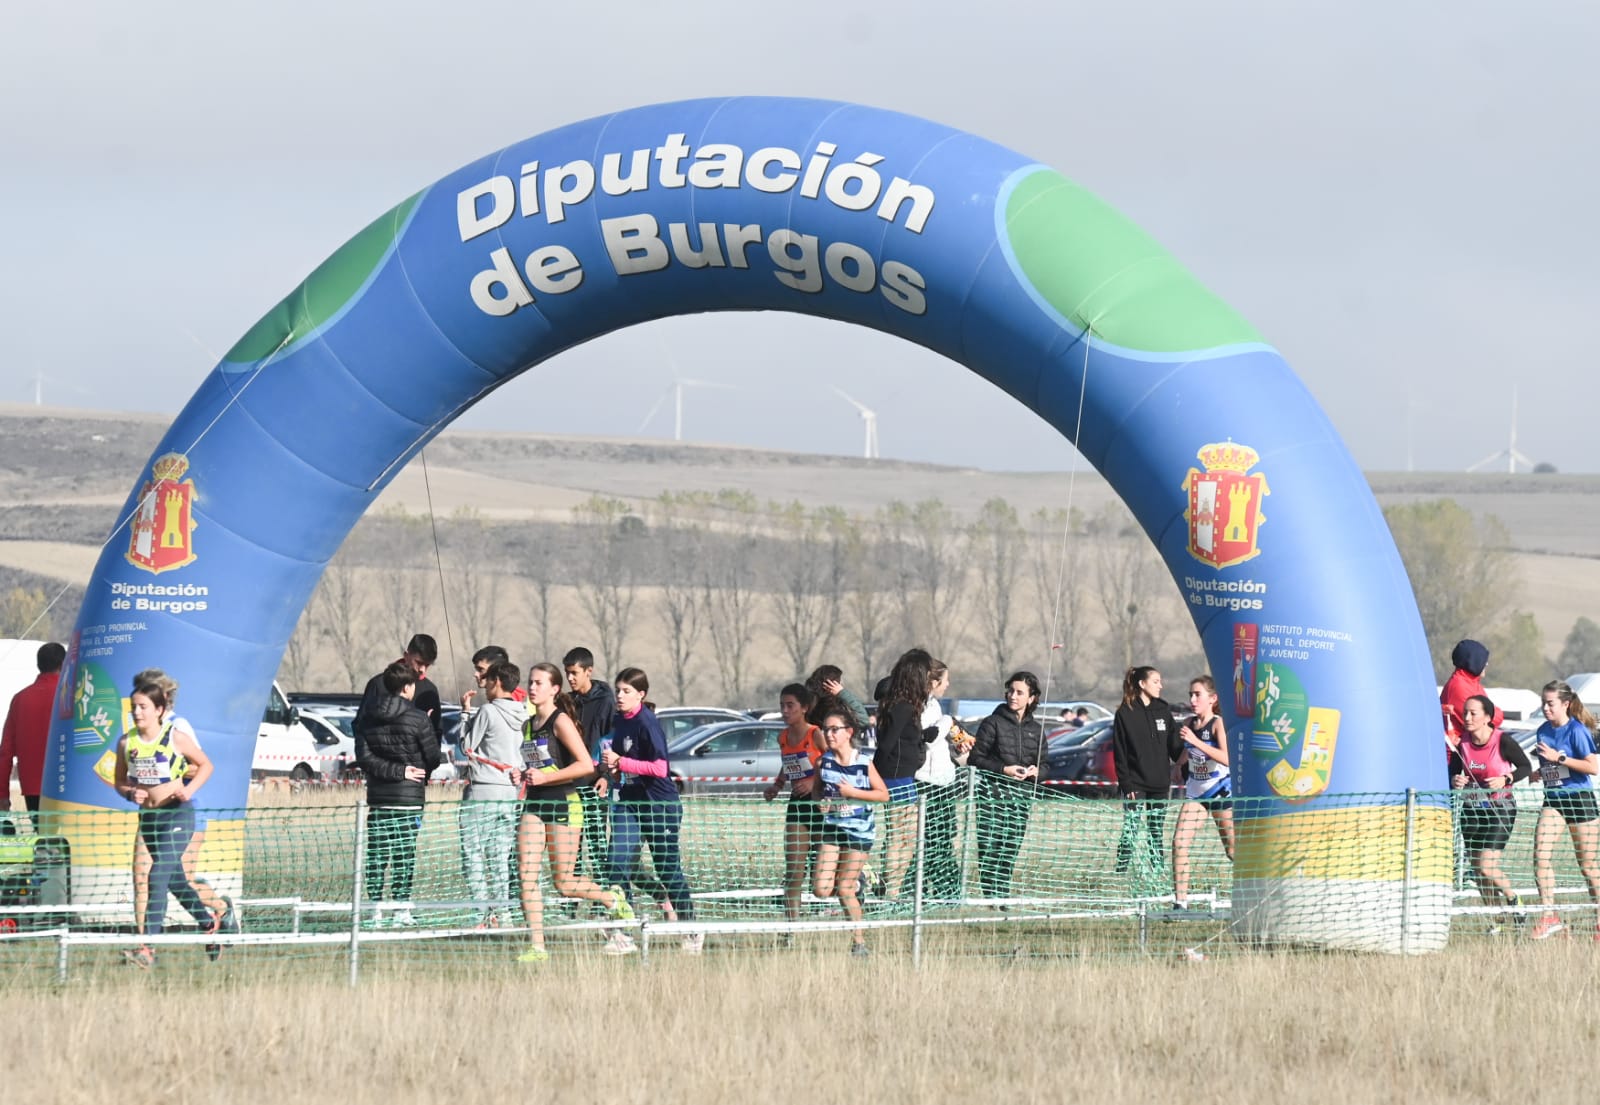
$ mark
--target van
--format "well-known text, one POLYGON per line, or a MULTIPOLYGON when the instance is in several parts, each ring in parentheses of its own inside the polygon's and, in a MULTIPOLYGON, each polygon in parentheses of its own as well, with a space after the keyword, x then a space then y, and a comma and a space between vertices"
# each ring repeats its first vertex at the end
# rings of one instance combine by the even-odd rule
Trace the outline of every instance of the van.
POLYGON ((278 684, 273 682, 271 694, 260 724, 252 764, 252 778, 287 777, 300 784, 321 777, 323 753, 309 729, 300 721, 298 709, 290 705, 278 684))

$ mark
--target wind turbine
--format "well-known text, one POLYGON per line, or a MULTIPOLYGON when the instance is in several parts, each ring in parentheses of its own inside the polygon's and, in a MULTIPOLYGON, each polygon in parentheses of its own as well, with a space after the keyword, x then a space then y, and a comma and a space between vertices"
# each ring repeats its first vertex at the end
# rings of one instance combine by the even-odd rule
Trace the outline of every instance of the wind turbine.
POLYGON ((858 409, 865 426, 864 458, 869 459, 879 459, 879 449, 876 412, 871 410, 836 386, 832 389, 843 399, 858 409))
POLYGON ((732 385, 716 382, 675 376, 671 384, 658 398, 639 425, 639 431, 643 431, 656 415, 667 398, 671 396, 674 401, 674 425, 673 440, 682 442, 683 438, 683 401, 685 389, 694 387, 727 389, 732 390, 732 385))
POLYGON ((1508 446, 1482 459, 1469 467, 1467 472, 1474 472, 1495 464, 1504 459, 1507 464, 1507 473, 1515 474, 1519 463, 1531 470, 1535 467, 1534 462, 1516 448, 1517 428, 1518 394, 1517 387, 1513 384, 1511 416, 1508 446))

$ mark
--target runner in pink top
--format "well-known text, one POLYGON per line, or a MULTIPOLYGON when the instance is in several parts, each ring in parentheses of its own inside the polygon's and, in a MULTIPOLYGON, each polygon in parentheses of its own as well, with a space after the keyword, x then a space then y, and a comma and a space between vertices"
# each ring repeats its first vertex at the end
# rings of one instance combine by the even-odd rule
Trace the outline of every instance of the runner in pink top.
MULTIPOLYGON (((1451 787, 1458 792, 1457 807, 1464 847, 1472 863, 1480 895, 1485 905, 1505 904, 1513 911, 1512 920, 1519 923, 1526 918, 1520 911, 1521 903, 1500 866, 1501 856, 1515 824, 1516 807, 1511 788, 1514 783, 1532 777, 1532 764, 1518 743, 1494 726, 1495 707, 1485 695, 1471 695, 1463 706, 1464 731, 1455 748, 1449 753, 1451 787)), ((1502 931, 1498 923, 1490 927, 1491 935, 1502 931)))

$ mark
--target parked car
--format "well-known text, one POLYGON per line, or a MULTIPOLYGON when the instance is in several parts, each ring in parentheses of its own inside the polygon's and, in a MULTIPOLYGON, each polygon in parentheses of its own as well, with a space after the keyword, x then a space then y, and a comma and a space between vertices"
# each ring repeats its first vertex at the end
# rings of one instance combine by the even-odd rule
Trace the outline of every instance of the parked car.
POLYGON ((778 774, 781 766, 779 736, 783 729, 782 723, 746 720, 707 725, 691 730, 668 744, 672 776, 683 793, 709 795, 759 795, 778 774))
POLYGON ((661 725, 669 747, 680 737, 694 729, 713 724, 751 721, 750 716, 735 710, 722 708, 677 706, 660 708, 654 712, 661 725))
POLYGON ((1055 729, 1047 736, 1046 761, 1043 777, 1048 782, 1064 784, 1050 787, 1051 794, 1067 794, 1079 797, 1108 798, 1117 796, 1115 786, 1095 785, 1116 782, 1111 746, 1112 722, 1108 717, 1075 729, 1055 729))

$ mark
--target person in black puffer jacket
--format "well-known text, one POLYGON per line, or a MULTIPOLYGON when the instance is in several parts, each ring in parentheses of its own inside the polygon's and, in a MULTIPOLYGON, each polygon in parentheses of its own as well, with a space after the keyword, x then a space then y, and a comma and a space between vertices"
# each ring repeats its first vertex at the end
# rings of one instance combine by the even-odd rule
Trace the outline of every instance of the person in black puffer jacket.
POLYGON ((1017 671, 1005 682, 1005 701, 980 723, 967 764, 980 770, 976 814, 980 885, 984 897, 1009 898, 1016 859, 1024 839, 1042 767, 1044 743, 1041 725, 1033 716, 1041 693, 1037 677, 1029 671, 1017 671))
POLYGON ((1116 870, 1119 875, 1128 872, 1142 820, 1145 831, 1147 853, 1152 873, 1164 869, 1163 827, 1170 791, 1172 765, 1184 748, 1169 705, 1159 697, 1163 685, 1159 671, 1149 665, 1129 668, 1124 677, 1123 702, 1114 716, 1112 740, 1113 758, 1119 791, 1124 799, 1124 819, 1117 847, 1116 870))
MULTIPOLYGON (((418 676, 403 662, 394 663, 381 674, 384 695, 376 699, 365 714, 366 725, 358 731, 356 756, 366 778, 369 807, 365 878, 366 897, 373 902, 383 900, 384 874, 388 869, 390 899, 403 902, 410 897, 415 863, 415 848, 428 777, 441 764, 440 742, 429 717, 412 706, 418 676)), ((409 910, 396 912, 394 922, 403 925, 414 923, 409 910)))

